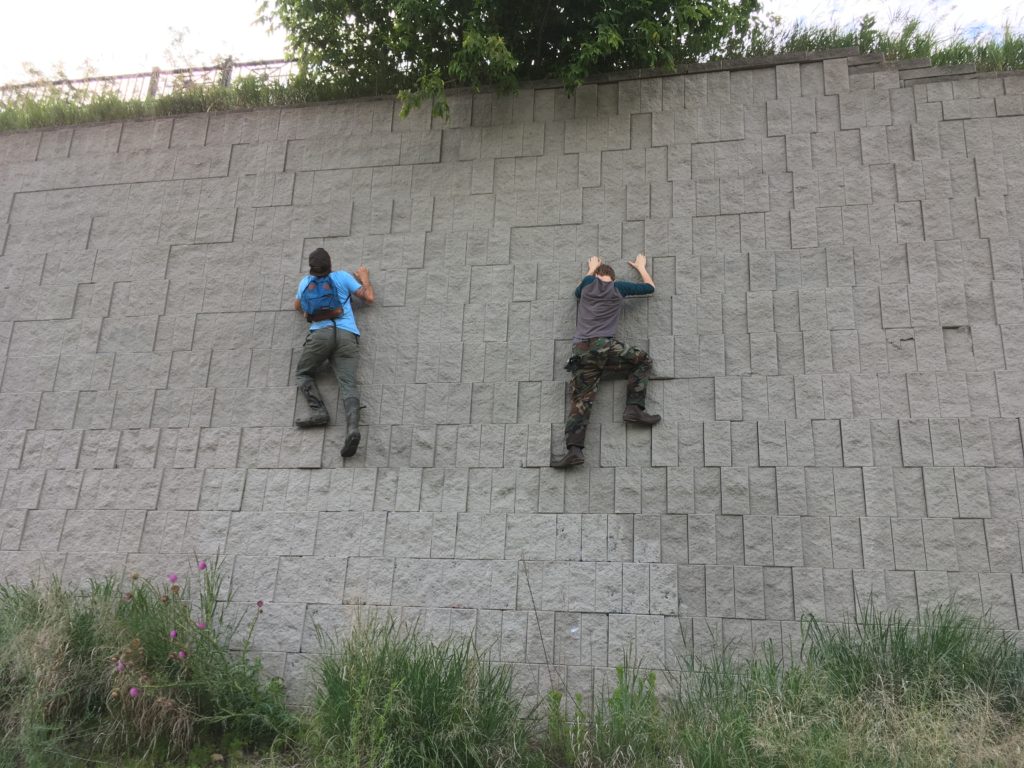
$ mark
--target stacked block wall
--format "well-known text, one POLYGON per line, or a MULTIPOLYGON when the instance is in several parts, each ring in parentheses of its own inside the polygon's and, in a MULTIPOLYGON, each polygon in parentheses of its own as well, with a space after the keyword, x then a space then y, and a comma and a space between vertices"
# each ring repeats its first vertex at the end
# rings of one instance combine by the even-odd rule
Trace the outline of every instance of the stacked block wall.
MULTIPOLYGON (((316 649, 313 624, 344 631, 362 613, 395 610, 437 636, 473 633, 494 658, 514 665, 521 690, 532 695, 553 684, 588 693, 630 646, 649 667, 672 667, 683 649, 727 642, 741 650, 794 638, 803 613, 844 622, 864 600, 909 613, 952 599, 1014 631, 1024 619, 1020 533, 1024 394, 1024 154, 1023 77, 902 83, 894 67, 855 68, 840 58, 584 85, 570 100, 558 87, 529 87, 512 96, 456 94, 447 124, 420 112, 403 121, 390 99, 129 122, 0 135, 0 578, 19 581, 56 574, 73 583, 106 573, 187 571, 193 555, 221 554, 239 601, 266 601, 254 642, 271 669, 300 689, 304 664, 316 649), (622 273, 639 250, 650 256, 657 293, 629 303, 620 336, 651 351, 657 363, 649 407, 665 419, 651 431, 622 423, 623 381, 602 384, 582 469, 559 472, 546 465, 561 444, 575 287, 588 257, 596 253, 622 273), (309 250, 323 244, 344 268, 366 263, 377 286, 378 302, 360 311, 363 443, 354 460, 340 459, 341 429, 297 431, 294 365, 306 328, 290 305, 309 250)), ((327 371, 320 382, 336 413, 338 392, 327 371)))

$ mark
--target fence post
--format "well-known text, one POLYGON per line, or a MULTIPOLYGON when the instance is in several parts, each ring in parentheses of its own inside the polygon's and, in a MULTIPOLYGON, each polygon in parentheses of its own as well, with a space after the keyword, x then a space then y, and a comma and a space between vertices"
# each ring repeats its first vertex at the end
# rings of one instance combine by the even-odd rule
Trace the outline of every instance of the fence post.
POLYGON ((233 66, 233 59, 229 56, 221 65, 220 86, 227 87, 230 85, 233 66))
POLYGON ((148 98, 153 98, 157 97, 160 75, 161 71, 159 67, 153 67, 151 72, 148 93, 148 98))

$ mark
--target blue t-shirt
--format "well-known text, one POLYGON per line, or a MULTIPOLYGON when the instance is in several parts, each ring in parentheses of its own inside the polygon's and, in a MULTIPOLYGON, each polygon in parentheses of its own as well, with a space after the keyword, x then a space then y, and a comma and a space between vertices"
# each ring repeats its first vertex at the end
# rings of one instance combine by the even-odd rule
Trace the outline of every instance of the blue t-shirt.
MULTIPOLYGON (((342 303, 343 314, 335 320, 324 320, 311 323, 309 330, 313 331, 332 326, 336 324, 337 328, 348 331, 358 336, 360 333, 356 324, 351 302, 351 295, 362 286, 351 273, 344 271, 335 271, 330 273, 331 280, 337 290, 342 303)), ((298 286, 295 298, 300 299, 305 288, 312 278, 309 274, 302 278, 298 286)))

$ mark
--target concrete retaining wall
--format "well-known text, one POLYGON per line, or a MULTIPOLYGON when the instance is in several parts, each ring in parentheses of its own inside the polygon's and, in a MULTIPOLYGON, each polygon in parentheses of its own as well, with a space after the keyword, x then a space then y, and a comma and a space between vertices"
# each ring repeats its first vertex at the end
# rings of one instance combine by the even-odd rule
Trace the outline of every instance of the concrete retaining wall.
MULTIPOLYGON (((1024 385, 1024 106, 1024 77, 988 77, 859 59, 805 57, 721 70, 591 83, 569 100, 557 86, 526 88, 514 97, 456 94, 447 125, 421 112, 403 121, 390 100, 183 117, 0 135, 0 578, 20 581, 55 573, 72 582, 121 569, 156 576, 186 570, 193 554, 223 553, 238 600, 267 602, 254 641, 270 667, 299 689, 304 662, 316 648, 313 623, 344 630, 360 612, 394 608, 437 635, 473 632, 495 658, 515 664, 521 690, 533 695, 554 684, 587 693, 631 647, 651 667, 672 667, 680 650, 726 641, 741 651, 796 637, 802 613, 842 622, 866 599, 910 613, 951 598, 1015 631, 1024 602, 1020 538, 1024 385), (598 254, 622 272, 641 249, 652 258, 656 296, 631 302, 620 334, 657 358, 650 407, 665 418, 652 432, 622 424, 623 381, 601 387, 584 468, 561 473, 546 466, 566 417, 565 359, 575 311, 571 294, 590 255, 598 254), (355 459, 341 460, 339 429, 296 431, 293 368, 305 327, 290 305, 308 251, 321 244, 341 266, 371 268, 379 301, 361 312, 364 440, 355 459)), ((337 409, 337 389, 326 371, 321 386, 337 409)))

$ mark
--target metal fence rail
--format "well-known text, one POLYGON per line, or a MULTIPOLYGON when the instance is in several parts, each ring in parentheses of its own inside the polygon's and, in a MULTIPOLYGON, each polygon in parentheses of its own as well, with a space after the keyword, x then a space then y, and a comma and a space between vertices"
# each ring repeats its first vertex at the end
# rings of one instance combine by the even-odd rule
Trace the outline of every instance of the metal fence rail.
POLYGON ((269 81, 284 83, 296 72, 296 62, 287 60, 273 60, 238 62, 228 59, 218 65, 165 70, 155 67, 150 72, 46 81, 17 84, 0 85, 0 105, 24 98, 59 94, 67 98, 86 101, 93 96, 113 94, 124 100, 142 100, 170 94, 196 86, 229 85, 240 78, 252 76, 269 81))

